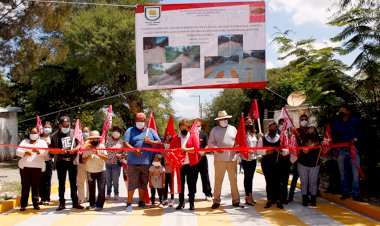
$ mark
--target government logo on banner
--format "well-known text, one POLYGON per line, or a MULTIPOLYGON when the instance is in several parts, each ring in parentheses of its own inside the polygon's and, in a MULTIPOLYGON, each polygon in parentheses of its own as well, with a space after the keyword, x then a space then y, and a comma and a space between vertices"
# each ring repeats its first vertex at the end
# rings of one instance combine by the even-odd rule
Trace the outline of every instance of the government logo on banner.
POLYGON ((161 6, 145 6, 144 10, 145 14, 145 18, 150 21, 154 21, 158 20, 161 16, 161 6))

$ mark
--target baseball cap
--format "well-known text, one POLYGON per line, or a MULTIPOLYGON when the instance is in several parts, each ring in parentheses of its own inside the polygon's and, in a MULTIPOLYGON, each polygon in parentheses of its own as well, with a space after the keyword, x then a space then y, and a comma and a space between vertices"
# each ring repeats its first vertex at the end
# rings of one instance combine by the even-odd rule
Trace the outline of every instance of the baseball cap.
POLYGON ((71 122, 69 117, 65 116, 63 116, 59 118, 59 124, 66 125, 70 125, 70 121, 71 122))

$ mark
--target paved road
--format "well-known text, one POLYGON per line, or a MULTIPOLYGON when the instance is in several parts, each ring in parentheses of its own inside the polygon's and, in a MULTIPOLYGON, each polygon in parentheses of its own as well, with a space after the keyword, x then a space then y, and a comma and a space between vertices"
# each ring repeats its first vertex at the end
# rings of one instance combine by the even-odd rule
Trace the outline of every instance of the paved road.
MULTIPOLYGON (((254 182, 254 194, 258 205, 241 209, 231 207, 231 198, 229 194, 229 186, 228 177, 226 176, 223 184, 222 199, 222 208, 213 211, 210 207, 212 202, 202 200, 205 197, 200 193, 201 189, 201 181, 198 179, 195 212, 188 211, 188 205, 184 211, 176 211, 172 208, 167 207, 163 209, 153 208, 142 209, 135 207, 133 212, 129 213, 124 211, 125 205, 122 200, 126 197, 126 190, 124 184, 121 182, 121 194, 122 198, 118 201, 110 201, 105 204, 105 209, 101 212, 68 209, 63 211, 58 212, 54 211, 57 206, 57 195, 53 197, 54 201, 52 205, 47 207, 42 206, 42 210, 36 211, 29 208, 24 213, 17 210, 13 210, 0 216, 0 226, 16 225, 20 226, 65 225, 85 225, 98 226, 110 225, 147 226, 159 225, 164 226, 214 226, 212 225, 225 226, 280 225, 380 225, 380 223, 353 212, 322 199, 318 199, 318 206, 314 208, 310 207, 303 207, 300 202, 300 195, 298 190, 296 194, 296 201, 286 206, 284 210, 280 210, 275 207, 268 209, 264 209, 265 199, 265 181, 263 175, 255 173, 254 182)), ((243 174, 238 174, 238 184, 242 202, 244 199, 243 174)), ((212 182, 214 173, 212 156, 209 156, 211 182, 212 182)))

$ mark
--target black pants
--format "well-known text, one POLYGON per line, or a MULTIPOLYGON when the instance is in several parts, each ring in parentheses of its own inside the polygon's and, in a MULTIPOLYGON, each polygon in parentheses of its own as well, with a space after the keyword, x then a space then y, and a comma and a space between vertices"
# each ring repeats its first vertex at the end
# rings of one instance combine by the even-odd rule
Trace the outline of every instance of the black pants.
POLYGON ((292 180, 291 185, 289 191, 289 199, 293 199, 296 186, 299 176, 297 166, 298 162, 294 162, 296 163, 293 163, 292 174, 292 180))
POLYGON ((290 169, 291 164, 289 160, 282 160, 280 161, 279 162, 279 172, 280 178, 279 176, 280 184, 280 199, 282 203, 285 203, 288 197, 288 183, 289 179, 290 169))
POLYGON ((189 195, 189 202, 192 203, 194 202, 195 193, 196 189, 195 177, 197 174, 197 165, 190 166, 189 164, 185 164, 187 165, 183 165, 180 171, 181 177, 181 192, 179 195, 179 201, 180 203, 184 203, 184 190, 185 180, 187 183, 189 195))
POLYGON ((269 160, 263 158, 261 164, 265 179, 266 183, 266 186, 267 200, 272 202, 274 203, 278 201, 280 201, 280 184, 281 186, 280 179, 280 168, 278 164, 273 161, 269 160))
MULTIPOLYGON (((199 161, 197 165, 197 172, 195 178, 195 185, 197 184, 198 176, 198 174, 200 174, 202 183, 202 189, 203 193, 207 196, 212 196, 212 189, 210 184, 208 168, 208 160, 206 155, 204 155, 199 161)), ((195 192, 196 194, 196 189, 195 192)))
MULTIPOLYGON (((165 188, 163 190, 163 200, 167 200, 168 196, 169 189, 173 188, 172 187, 172 173, 165 173, 165 188)), ((170 195, 172 200, 174 200, 174 191, 170 191, 173 193, 170 195)))
POLYGON ((76 184, 77 170, 77 166, 73 164, 73 162, 72 161, 68 161, 58 160, 56 166, 57 174, 59 182, 59 198, 60 204, 65 204, 65 197, 64 199, 65 189, 66 177, 67 171, 69 174, 69 178, 71 193, 72 204, 74 205, 78 203, 77 188, 76 184))
POLYGON ((159 197, 159 203, 162 204, 163 202, 163 196, 164 188, 151 188, 151 197, 150 199, 152 204, 156 203, 155 202, 155 201, 156 189, 159 197))
POLYGON ((242 160, 242 164, 244 171, 244 185, 246 196, 248 196, 253 193, 253 179, 256 168, 257 162, 258 161, 254 160, 250 161, 242 160))
POLYGON ((32 196, 33 206, 37 206, 38 205, 39 193, 39 188, 42 175, 42 171, 41 168, 32 168, 24 167, 24 169, 20 169, 21 183, 22 186, 21 197, 20 203, 21 207, 27 207, 28 203, 29 195, 30 191, 30 187, 32 187, 32 196))
POLYGON ((52 169, 52 160, 48 160, 50 161, 45 161, 46 170, 43 172, 40 185, 40 193, 41 201, 46 201, 50 202, 51 187, 52 169))
POLYGON ((106 171, 101 171, 103 172, 93 173, 87 173, 89 192, 89 202, 90 206, 94 206, 98 207, 103 208, 105 200, 105 196, 106 176, 106 171), (96 190, 96 184, 97 186, 98 193, 97 198, 95 202, 96 190))

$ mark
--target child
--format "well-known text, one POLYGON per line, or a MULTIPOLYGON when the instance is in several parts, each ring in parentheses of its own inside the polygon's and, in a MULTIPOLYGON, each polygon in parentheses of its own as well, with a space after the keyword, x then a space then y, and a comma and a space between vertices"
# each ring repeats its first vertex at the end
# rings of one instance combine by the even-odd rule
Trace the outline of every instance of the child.
POLYGON ((163 199, 162 201, 163 192, 165 185, 165 168, 161 165, 162 157, 160 154, 156 154, 153 158, 153 160, 152 164, 149 169, 149 186, 151 189, 151 208, 155 208, 155 199, 156 189, 158 194, 160 203, 158 208, 163 208, 163 199))
MULTIPOLYGON (((169 205, 169 207, 173 207, 174 203, 174 192, 172 193, 170 198, 171 198, 170 202, 168 202, 168 190, 172 188, 172 169, 169 162, 166 157, 166 155, 169 153, 165 152, 164 154, 164 158, 165 176, 165 186, 163 194, 163 205, 169 205)), ((172 138, 172 136, 166 136, 163 142, 164 149, 169 149, 172 138)))

